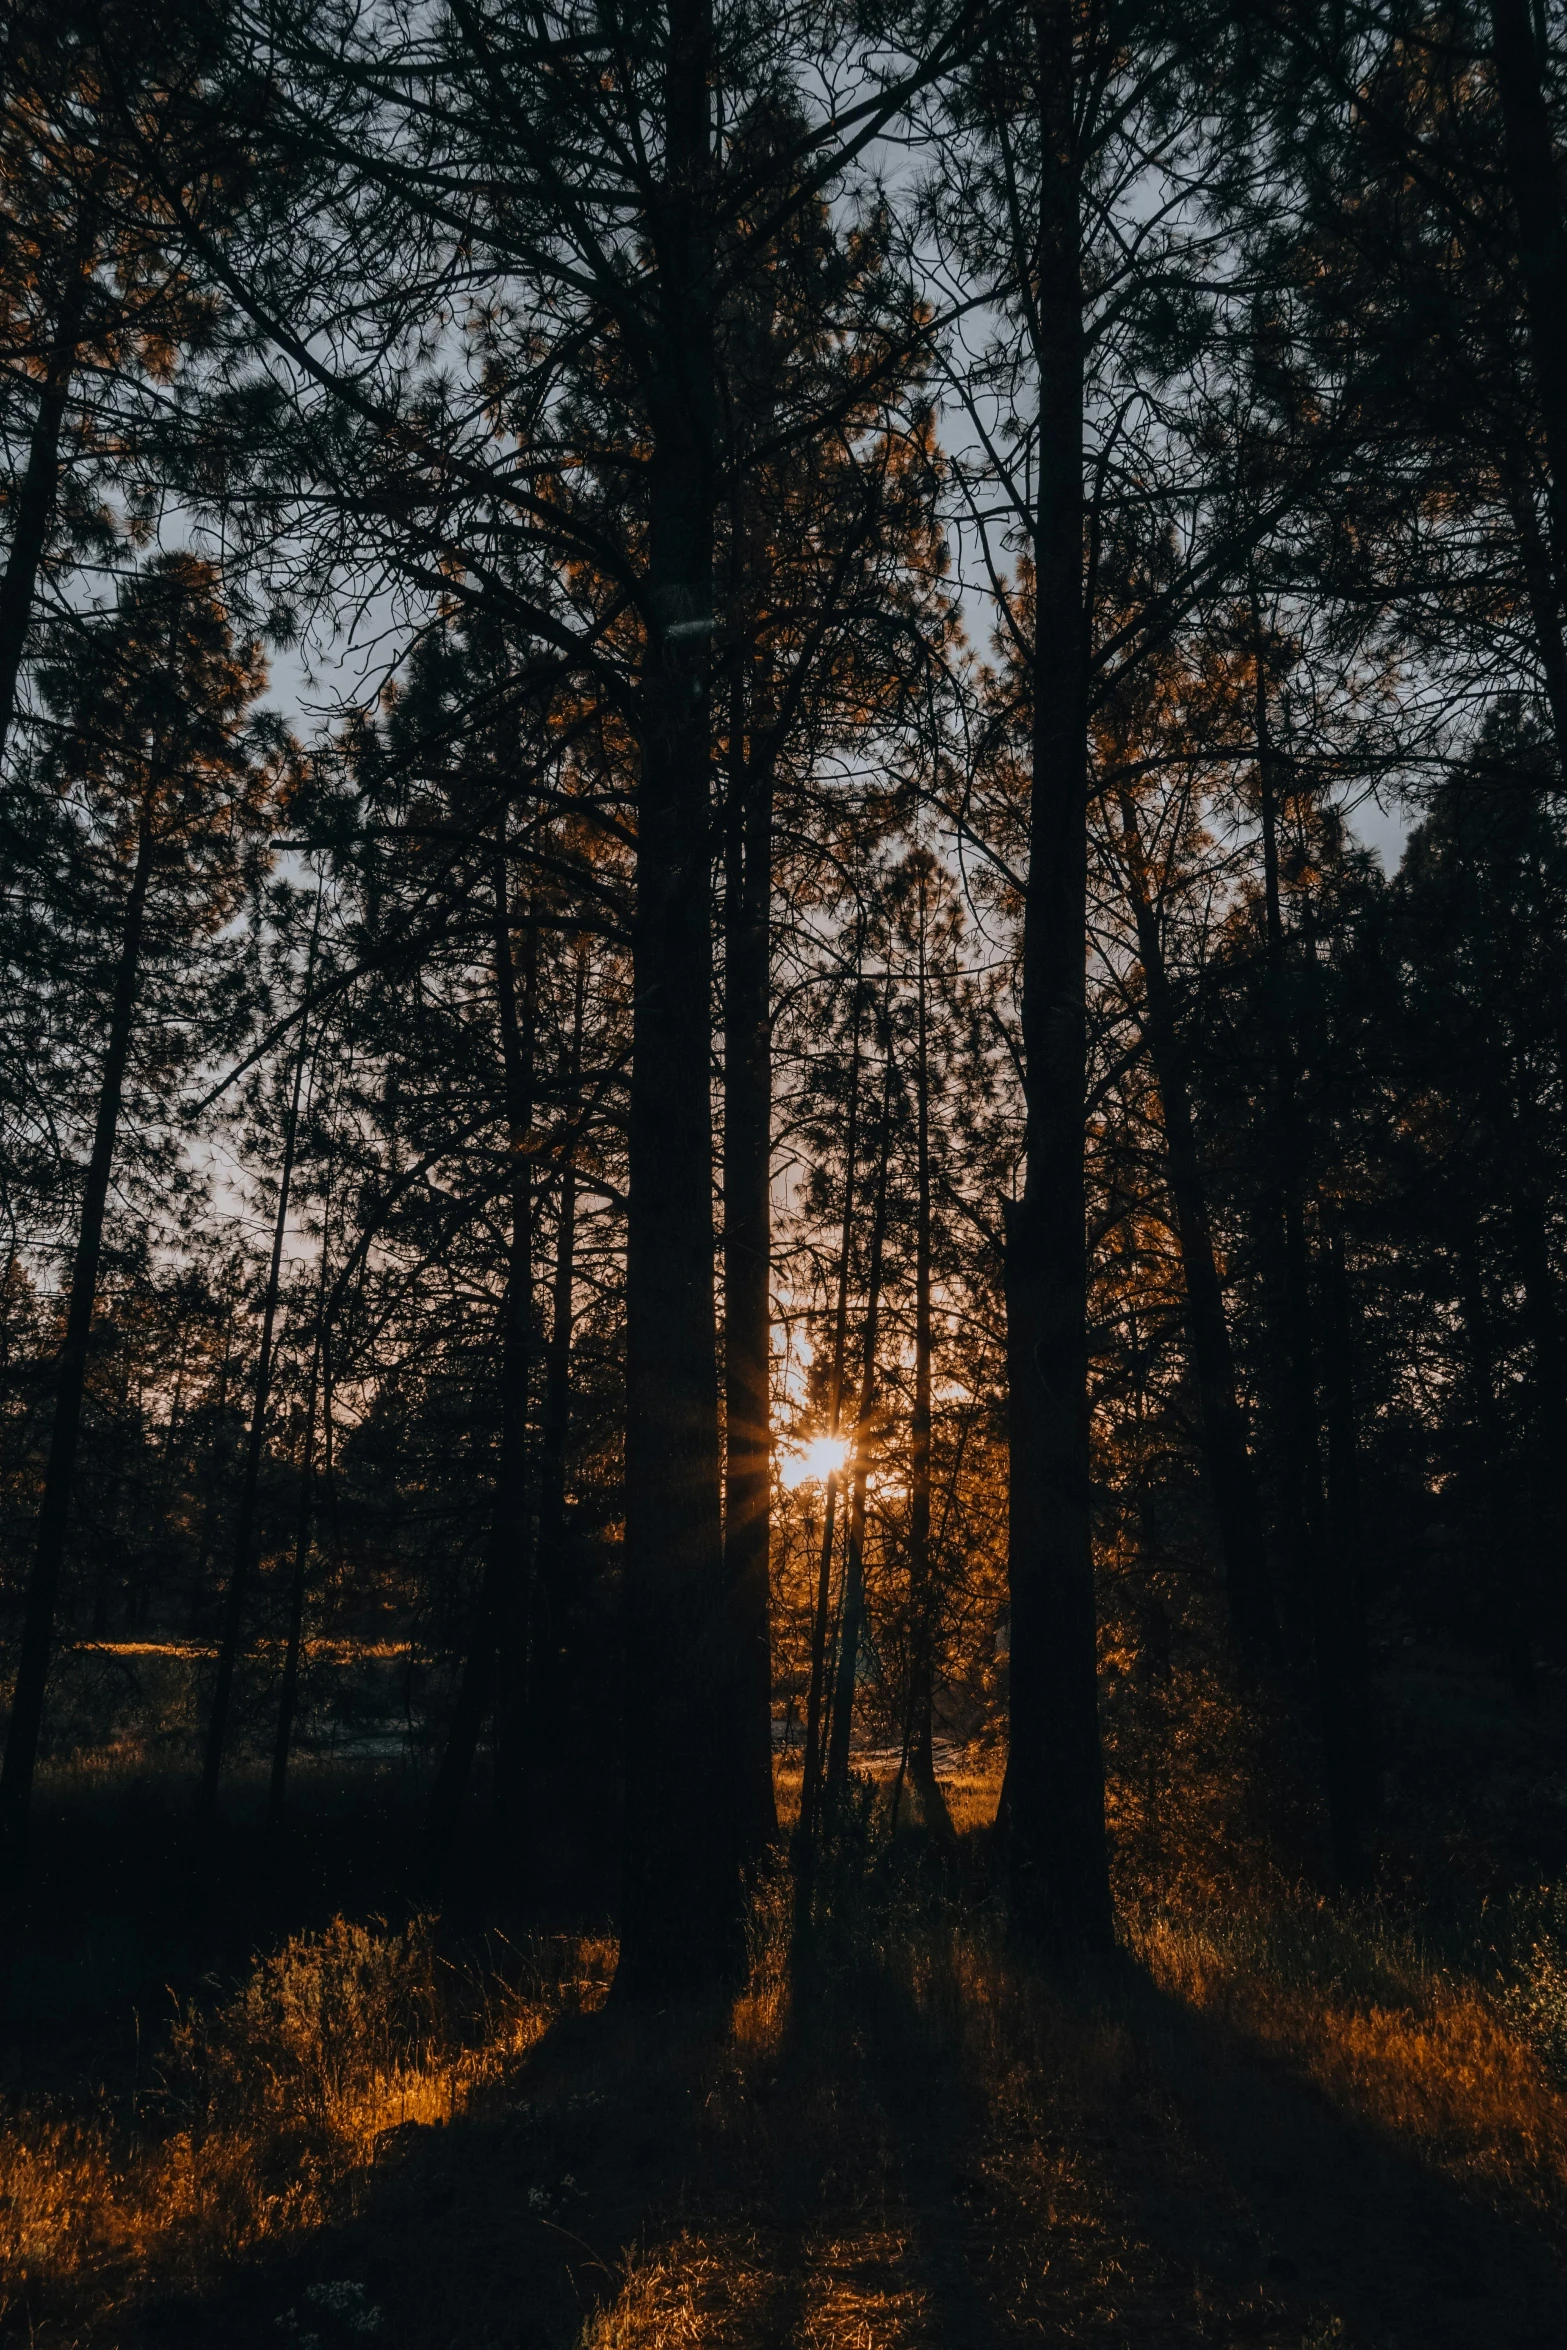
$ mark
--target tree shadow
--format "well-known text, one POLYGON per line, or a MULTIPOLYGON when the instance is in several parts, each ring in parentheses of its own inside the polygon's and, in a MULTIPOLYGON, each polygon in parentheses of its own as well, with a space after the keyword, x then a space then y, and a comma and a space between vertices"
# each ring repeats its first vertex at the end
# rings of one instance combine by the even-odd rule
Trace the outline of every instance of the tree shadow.
POLYGON ((1131 2185, 1130 2199, 1150 2238, 1176 2259, 1208 2267, 1222 2283, 1252 2287, 1303 2316, 1329 2309, 1368 2350, 1555 2350, 1567 2337, 1567 2279, 1549 2221, 1503 2210, 1436 2173, 1375 2124, 1338 2106, 1325 2091, 1227 2023, 1193 2010, 1130 1967, 1110 2000, 1174 2107, 1173 2163, 1131 2185), (1182 2145, 1196 2152, 1199 2163, 1182 2170, 1182 2145), (1229 2224, 1216 2230, 1220 2201, 1229 2206, 1229 2224))
POLYGON ((727 2001, 559 2016, 507 2083, 445 2127, 401 2131, 365 2182, 353 2215, 290 2250, 253 2259, 212 2294, 145 2308, 115 2350, 251 2350, 314 2338, 322 2350, 368 2340, 322 2298, 323 2286, 361 2288, 383 2350, 569 2350, 613 2304, 601 2350, 672 2340, 765 2350, 807 2343, 982 2350, 1028 2339, 1196 2344, 1333 2340, 1352 2350, 1545 2350, 1567 2340, 1567 2295, 1548 2224, 1498 2212, 1437 2175, 1225 2024, 1191 2011, 1134 1967, 1096 1987, 1021 1976, 1019 1998, 1051 2013, 1045 2069, 1020 2087, 970 2066, 959 1976, 936 1986, 890 1954, 888 1936, 850 1937, 799 1957, 793 1995, 765 2030, 743 2025, 727 2001), (1048 2075, 1075 2038, 1120 2051, 1074 2082, 1048 2075))

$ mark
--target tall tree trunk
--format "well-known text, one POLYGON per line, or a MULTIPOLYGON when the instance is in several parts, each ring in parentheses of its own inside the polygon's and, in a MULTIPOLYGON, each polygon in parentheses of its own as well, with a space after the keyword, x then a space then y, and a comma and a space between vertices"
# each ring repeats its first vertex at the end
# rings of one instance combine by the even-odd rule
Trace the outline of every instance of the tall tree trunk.
POLYGON ((1007 1212, 1005 1271, 1009 1405, 1010 1750, 1006 1787, 1008 1863, 1013 1913, 1022 1931, 1065 1952, 1108 1948, 1113 1938, 1098 1707, 1088 1395, 1085 1178, 1087 862, 1087 630, 1082 459, 1084 339, 1074 95, 1073 12, 1066 0, 1052 0, 1034 13, 1042 140, 1039 239, 1033 274, 1034 347, 1039 381, 1038 505, 1034 519, 1035 608, 1031 673, 1032 789, 1024 912, 1022 999, 1026 1171, 1022 1195, 1007 1212))
POLYGON ((1376 1770, 1361 1558, 1359 1480, 1351 1301, 1341 1216, 1329 1210, 1324 1251, 1325 1334, 1324 1361, 1326 1403, 1328 1518, 1323 1572, 1318 1577, 1317 1653, 1325 1731, 1328 1806, 1335 1875, 1339 1884, 1354 1891, 1365 1883, 1365 1833, 1374 1806, 1376 1770))
POLYGON ((267 1825, 274 1835, 282 1826, 288 1768, 298 1695, 312 1512, 316 1410, 322 1343, 320 1320, 326 1307, 325 1242, 323 1235, 323 1266, 318 1301, 318 1324, 307 1385, 306 1408, 286 1642, 269 1787, 267 1825))
POLYGON ((1157 907, 1154 903, 1134 803, 1124 794, 1121 801, 1122 846, 1145 981, 1148 1042, 1163 1111, 1168 1179, 1174 1205, 1187 1297, 1187 1316, 1202 1419, 1205 1463, 1219 1536, 1227 1602, 1235 1638, 1248 1660, 1277 1661, 1280 1632, 1267 1567, 1261 1508, 1244 1415, 1238 1397, 1229 1330, 1192 1115, 1188 1056, 1173 1004, 1157 907))
POLYGON ((220 1365, 215 1420, 214 1442, 208 1468, 207 1489, 187 1626, 192 1635, 198 1630, 204 1610, 208 1576, 214 1560, 222 1489, 225 1480, 228 1394, 233 1352, 235 1309, 232 1297, 225 1315, 223 1353, 220 1365))
POLYGON ((1558 613, 1567 571, 1567 234, 1559 168, 1551 131, 1541 60, 1528 0, 1491 0, 1494 62, 1502 109, 1507 177, 1517 221, 1519 270, 1523 283, 1531 359, 1545 442, 1548 510, 1558 613))
MULTIPOLYGON (((575 1285, 577 1181, 573 1142, 560 1168, 549 1330, 544 1351, 539 1450, 536 1603, 531 1686, 533 1750, 543 1773, 562 1767, 572 1655, 571 1640, 578 1613, 566 1511, 575 1285)), ((572 1025, 564 1078, 562 1116, 568 1128, 578 1114, 586 992, 586 960, 579 952, 574 979, 572 1025)))
POLYGON ((670 0, 664 92, 666 178, 648 224, 660 281, 650 389, 649 542, 637 852, 627 1263, 625 1557, 626 1795, 619 1993, 659 1993, 732 1975, 743 1963, 742 1882, 733 1791, 743 1760, 734 1752, 738 1709, 723 1558, 712 1196, 709 643, 712 631, 715 429, 710 0, 670 0))
MULTIPOLYGON (((823 1707, 827 1684, 832 1559, 840 1476, 832 1470, 825 1481, 823 1521, 814 1604, 800 1804, 796 1833, 796 1890, 801 1916, 808 1915, 821 1786, 823 1707)), ((841 1433, 859 1134, 859 1100, 861 1077, 862 933, 857 937, 853 989, 850 1077, 845 1127, 845 1166, 841 1233, 828 1394, 828 1433, 836 1441, 841 1433)))
POLYGON ((932 1337, 932 1170, 931 1166, 927 927, 927 877, 920 877, 917 971, 915 1084, 916 1102, 915 1351, 910 1460, 909 1649, 910 1681, 906 1771, 919 1803, 922 1825, 928 1832, 950 1839, 951 1822, 935 1771, 933 1735, 936 1594, 931 1551, 932 1337))
POLYGON ((1311 1323, 1311 1256, 1305 1220, 1305 1139, 1301 1118, 1294 1013, 1283 919, 1278 837, 1278 800, 1260 617, 1254 600, 1254 733, 1263 848, 1265 949, 1271 1058, 1274 1183, 1279 1246, 1279 1303, 1283 1361, 1285 1490, 1283 1500, 1284 1539, 1291 1555, 1297 1595, 1309 1600, 1317 1576, 1322 1540, 1322 1495, 1315 1357, 1311 1323))
POLYGON ((501 1305, 500 1424, 490 1525, 478 1603, 455 1706, 431 1799, 431 1839, 438 1872, 452 1852, 484 1720, 494 1712, 496 1802, 500 1813, 519 1820, 525 1801, 521 1755, 526 1677, 525 1647, 528 1618, 529 1540, 527 1433, 533 1298, 533 1188, 530 1152, 533 1111, 537 931, 530 919, 525 930, 524 1005, 519 1013, 504 839, 493 862, 492 941, 507 1127, 510 1224, 506 1283, 501 1305))
MULTIPOLYGON (((1273 1063, 1273 1140, 1281 1247, 1279 1294, 1285 1396, 1283 1526, 1297 1596, 1304 1602, 1311 1632, 1331 1871, 1341 1885, 1359 1881, 1367 1730, 1346 1690, 1367 1686, 1354 1662, 1356 1635, 1342 1613, 1352 1589, 1334 1521, 1324 1504, 1317 1352, 1312 1309, 1312 1250, 1306 1222, 1306 1173, 1310 1144, 1301 1110, 1295 1021, 1283 918, 1278 839, 1278 802, 1260 614, 1253 598, 1255 739, 1264 853, 1265 945, 1273 1063)), ((1340 1344, 1330 1331, 1331 1385, 1337 1395, 1342 1459, 1348 1338, 1340 1344)), ((1325 1265, 1325 1281, 1330 1287, 1337 1276, 1325 1265)))
POLYGON ((1567 643, 1563 636, 1561 600, 1545 540, 1541 532, 1526 459, 1509 451, 1502 462, 1503 485, 1517 537, 1534 635, 1552 721, 1559 768, 1567 776, 1567 643))
POLYGON ((1496 1382, 1496 1349, 1473 1231, 1461 1230, 1454 1246, 1480 1457, 1481 1496, 1487 1532, 1485 1558, 1486 1580, 1500 1596, 1500 1645, 1504 1670, 1521 1705, 1532 1714, 1539 1706, 1534 1649, 1536 1588, 1526 1543, 1521 1540, 1514 1500, 1510 1449, 1498 1402, 1496 1382))
POLYGON ((772 1763, 770 1599, 771 1388, 771 885, 772 779, 770 755, 763 744, 747 745, 743 673, 731 692, 725 898, 724 1221, 726 1472, 725 1552, 737 1663, 737 1753, 744 1758, 737 1793, 740 1851, 752 1859, 778 1835, 772 1763))
MULTIPOLYGON (((302 1019, 285 1128, 277 1207, 265 1292, 251 1416, 229 1578, 225 1598, 212 1703, 208 1725, 198 1803, 198 1815, 209 1823, 214 1815, 225 1750, 246 1593, 254 1563, 255 1519, 272 1375, 274 1331, 297 1136, 298 1118, 307 1056, 308 1024, 302 1019)), ((307 965, 306 990, 308 995, 315 940, 313 935, 311 965, 307 965)), ((316 915, 318 925, 322 900, 318 893, 316 915)))
POLYGON ((27 1829, 65 1550, 108 1193, 133 1028, 146 905, 153 855, 150 809, 143 807, 112 999, 109 1033, 88 1166, 63 1339, 57 1368, 55 1409, 26 1602, 21 1647, 0 1786, 0 1881, 13 1898, 21 1892, 25 1874, 27 1829))
POLYGON ((15 712, 19 677, 31 625, 39 572, 48 546, 57 500, 61 469, 60 443, 92 280, 84 265, 72 269, 40 391, 25 470, 16 496, 11 540, 4 576, 0 581, 0 761, 4 754, 15 712))
POLYGON ((887 1219, 893 1065, 889 1032, 883 1088, 876 1195, 873 1216, 862 1339, 862 1371, 854 1428, 845 1547, 843 1603, 826 1777, 826 1796, 830 1807, 840 1801, 848 1786, 854 1699, 864 1615, 864 1546, 870 1427, 876 1398, 876 1366, 887 1219))
POLYGON ((496 902, 502 925, 496 944, 498 974, 504 957, 505 974, 499 995, 512 1175, 507 1334, 503 1355, 502 1441, 497 1510, 502 1520, 503 1563, 496 1628, 495 1765, 494 1793, 498 1824, 510 1829, 509 1864, 519 1861, 527 1839, 529 1730, 527 1719, 533 1603, 528 1418, 532 1366, 535 1194, 532 1152, 536 1078, 538 1005, 538 928, 529 911, 524 928, 520 1002, 505 902, 506 878, 503 859, 497 869, 496 902))

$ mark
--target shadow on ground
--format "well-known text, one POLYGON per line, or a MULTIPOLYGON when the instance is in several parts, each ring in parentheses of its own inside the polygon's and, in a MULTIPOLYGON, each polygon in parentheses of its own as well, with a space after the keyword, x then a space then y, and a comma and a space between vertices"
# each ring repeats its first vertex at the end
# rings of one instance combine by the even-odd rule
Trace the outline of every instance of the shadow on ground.
POLYGON ((635 2350, 709 2343, 749 2350, 994 2350, 1003 2343, 1333 2345, 1342 2350, 1556 2350, 1567 2337, 1567 2291, 1551 2218, 1490 2208, 1434 2175, 1223 2025, 1193 2016, 1136 1971, 1069 1993, 972 1944, 951 1932, 864 1935, 796 1954, 795 1989, 717 2009, 609 2010, 561 2019, 496 2095, 452 2125, 395 2133, 350 2219, 293 2255, 256 2262, 207 2299, 145 2308, 125 2350, 366 2343, 394 2350, 635 2350))

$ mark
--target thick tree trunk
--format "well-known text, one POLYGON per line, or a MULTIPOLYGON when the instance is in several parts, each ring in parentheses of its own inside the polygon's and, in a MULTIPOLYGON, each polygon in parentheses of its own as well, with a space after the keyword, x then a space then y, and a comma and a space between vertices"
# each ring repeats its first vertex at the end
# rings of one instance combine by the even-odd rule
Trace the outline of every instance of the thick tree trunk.
POLYGON ((506 1282, 501 1305, 498 1449, 484 1571, 462 1678, 431 1800, 431 1838, 438 1875, 453 1851, 484 1720, 494 1712, 496 1809, 519 1833, 526 1800, 521 1755, 526 1674, 529 1566, 529 1516, 527 1435, 533 1300, 533 1188, 530 1152, 534 1099, 534 1026, 536 929, 530 920, 525 929, 524 1004, 519 1014, 504 841, 494 860, 492 937, 507 1130, 510 1225, 506 1282))
POLYGON ((1192 1116, 1188 1057, 1172 999, 1157 909, 1153 902, 1134 805, 1123 796, 1121 811, 1123 851, 1145 980, 1148 1042, 1163 1112, 1167 1165, 1187 1293, 1187 1319, 1202 1418, 1204 1458, 1219 1536, 1229 1614, 1237 1643, 1249 1661, 1278 1661, 1279 1631, 1264 1544, 1262 1514, 1243 1410, 1238 1399, 1229 1329, 1192 1116))
POLYGON ((73 270, 41 386, 26 465, 15 502, 13 527, 4 576, 0 583, 0 761, 4 754, 15 712, 18 683, 31 623, 38 579, 53 522, 61 472, 60 443, 91 282, 84 268, 73 270))
POLYGON ((108 1192, 132 1036, 147 896, 153 858, 153 838, 149 814, 143 811, 112 1000, 109 1033, 89 1159, 62 1346, 57 1368, 55 1407, 0 1788, 0 1884, 13 1898, 20 1892, 25 1875, 27 1829, 68 1526, 108 1192))
POLYGON ((1036 12, 1043 154, 1039 251, 1035 271, 1039 502, 1035 522, 1035 603, 1032 675, 1032 798, 1023 938, 1022 1021, 1026 1125, 1024 1190, 1007 1215, 1005 1271, 1009 1400, 1010 1749, 1006 1788, 1008 1863, 1013 1913, 1022 1931, 1064 1953, 1107 1948, 1113 1940, 1098 1703, 1091 1505, 1084 1144, 1086 1107, 1087 656, 1082 459, 1084 347, 1074 103, 1073 10, 1062 0, 1036 12))
POLYGON ((279 1192, 266 1286, 251 1415, 229 1580, 226 1588, 215 1679, 198 1800, 198 1817, 209 1822, 215 1814, 241 1637, 245 1598, 254 1563, 255 1518, 272 1374, 274 1331, 307 1050, 307 1023, 301 1021, 279 1178, 279 1192))
POLYGON ((710 0, 670 0, 664 103, 667 176, 648 226, 659 271, 649 459, 649 553, 633 957, 635 998, 629 1138, 625 1536, 626 1798, 619 1994, 662 1993, 731 1976, 743 1963, 742 1882, 733 1793, 744 1760, 735 1753, 735 1666, 723 1560, 712 1197, 709 644, 711 639, 715 432, 710 0))
POLYGON ((778 1835, 772 1763, 770 1612, 771 1368, 771 763, 763 745, 745 746, 743 690, 738 683, 732 701, 726 851, 724 1101, 724 1240, 726 1465, 725 1555, 737 1661, 737 1753, 744 1758, 736 1793, 740 1850, 753 1859, 778 1835))

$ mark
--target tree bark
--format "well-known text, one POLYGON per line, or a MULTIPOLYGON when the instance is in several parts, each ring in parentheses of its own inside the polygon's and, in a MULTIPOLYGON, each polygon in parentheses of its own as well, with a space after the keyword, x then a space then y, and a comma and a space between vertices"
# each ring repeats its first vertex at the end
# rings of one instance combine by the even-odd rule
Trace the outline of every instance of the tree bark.
POLYGON ((1358 1446, 1354 1384, 1352 1310, 1341 1217, 1329 1210, 1324 1250, 1325 1348, 1328 1514, 1324 1569, 1318 1580, 1317 1657, 1325 1731, 1328 1809, 1335 1877, 1346 1890, 1359 1890, 1366 1881, 1365 1833, 1374 1807, 1376 1769, 1361 1557, 1358 1446))
POLYGON ((916 1106, 915 1323, 914 1390, 910 1434, 909 1663, 910 1679, 906 1773, 919 1802, 922 1827, 941 1838, 951 1838, 951 1822, 935 1771, 933 1741, 936 1594, 931 1553, 932 1335, 932 1211, 926 878, 921 875, 917 967, 915 1086, 916 1106))
MULTIPOLYGON (((568 1149, 560 1169, 549 1330, 544 1352, 540 1427, 535 1628, 531 1680, 534 1750, 541 1773, 560 1768, 566 1732, 567 1682, 572 1662, 571 1638, 577 1614, 566 1505, 571 1395, 571 1354, 574 1317, 577 1184, 573 1145, 568 1149)), ((574 978, 572 1026, 564 1079, 563 1120, 569 1125, 578 1112, 586 995, 586 963, 579 955, 574 978)))
POLYGON ((1497 1399, 1494 1337, 1472 1230, 1464 1230, 1457 1239, 1455 1253, 1480 1456, 1481 1490, 1487 1533, 1485 1564, 1490 1581, 1501 1597, 1500 1645, 1504 1669, 1519 1703, 1531 1714, 1539 1709, 1534 1640, 1536 1583, 1516 1519, 1509 1445, 1497 1399))
POLYGON ((307 1386, 306 1410, 285 1654, 269 1787, 267 1825, 274 1835, 282 1825, 293 1728, 297 1707, 312 1512, 315 1422, 322 1340, 319 1318, 325 1308, 325 1239, 318 1307, 318 1323, 307 1386))
POLYGON ((468 1651, 431 1800, 432 1851, 438 1876, 452 1853, 484 1720, 494 1712, 496 1809, 504 1816, 519 1818, 526 1799, 521 1759, 526 1663, 516 1650, 527 1643, 529 1556, 527 1429, 532 1334, 533 1192, 530 1151, 533 1110, 536 929, 530 920, 525 931, 524 1009, 519 1014, 504 840, 496 851, 493 868, 492 939, 507 1132, 510 1223, 506 1284, 501 1304, 498 1450, 485 1564, 468 1651))
POLYGON ((848 1786, 854 1699, 864 1614, 864 1544, 870 1427, 876 1397, 876 1366, 887 1219, 893 1065, 889 1035, 884 1082, 876 1195, 870 1244, 862 1344, 862 1374, 855 1420, 846 1531, 843 1604, 826 1778, 828 1808, 840 1802, 848 1786))
POLYGON ((1202 1419, 1205 1463, 1218 1531, 1228 1607, 1236 1642, 1248 1661, 1278 1662, 1279 1628, 1267 1566, 1261 1509, 1244 1414, 1238 1398, 1230 1336, 1192 1115, 1189 1062, 1173 1002, 1157 908, 1154 903, 1134 804, 1124 794, 1121 803, 1122 844, 1145 982, 1148 1043, 1163 1112, 1167 1167, 1187 1294, 1187 1316, 1202 1419))
MULTIPOLYGON (((279 1192, 266 1287, 251 1416, 229 1581, 226 1590, 214 1688, 198 1800, 198 1816, 209 1823, 215 1813, 240 1643, 245 1595, 253 1566, 255 1516, 270 1394, 274 1331, 307 1049, 308 1023, 301 1021, 279 1179, 279 1192)), ((317 897, 317 922, 322 901, 317 897)))
POLYGON ((143 806, 111 1006, 110 1024, 57 1376, 55 1410, 27 1594, 21 1646, 0 1789, 0 1879, 15 1898, 25 1880, 27 1831, 65 1551, 108 1194, 133 1029, 145 913, 154 849, 150 810, 143 806))
POLYGON ((1109 1947, 1113 1939, 1098 1702, 1091 1508, 1085 1189, 1087 852, 1087 636, 1082 458, 1084 349, 1072 9, 1054 0, 1034 15, 1042 137, 1039 239, 1034 271, 1035 351, 1039 390, 1032 669, 1032 790, 1024 912, 1022 996, 1026 1171, 1022 1194, 1007 1211, 1005 1272, 1009 1406, 1010 1745, 1007 1784, 1008 1867, 1013 1914, 1022 1932, 1066 1954, 1109 1947))
POLYGON ((649 544, 633 954, 634 996, 627 1247, 625 1563, 626 1799, 618 1994, 660 1994, 733 1976, 744 1963, 742 1884, 732 1791, 736 1781, 734 1669, 723 1559, 712 1197, 709 640, 711 635, 715 422, 710 0, 670 0, 663 108, 667 174, 648 225, 660 279, 650 376, 649 544))
POLYGON ((1528 0, 1491 0, 1494 62, 1502 110, 1507 178, 1517 220, 1519 270, 1523 285, 1530 352, 1545 445, 1550 532, 1559 612, 1563 580, 1567 577, 1567 226, 1538 48, 1528 0))
MULTIPOLYGON (((840 1477, 832 1470, 825 1481, 823 1521, 814 1608, 800 1803, 796 1832, 796 1890, 801 1916, 808 1915, 821 1786, 823 1705, 827 1686, 831 1572, 840 1477)), ((861 1076, 861 952, 857 939, 853 987, 850 1078, 845 1127, 845 1165, 841 1233, 828 1394, 828 1431, 834 1440, 841 1432, 859 1133, 859 1099, 861 1076)))
POLYGON ((91 279, 81 266, 73 269, 42 383, 22 481, 16 498, 13 530, 4 576, 0 583, 0 761, 4 755, 15 711, 19 678, 31 623, 39 573, 48 544, 60 483, 60 441, 81 337, 91 279))
POLYGON ((736 1789, 739 1849, 752 1860, 777 1837, 772 1759, 770 1604, 771 1390, 771 884, 772 772, 766 746, 746 743, 743 678, 737 678, 731 704, 725 895, 724 1222, 726 1471, 725 1558, 734 1628, 738 1703, 737 1752, 745 1759, 736 1789))
POLYGON ((524 918, 520 1001, 502 854, 496 876, 498 1000, 504 1064, 511 1175, 511 1226, 507 1288, 507 1326, 503 1350, 501 1454, 496 1502, 500 1578, 496 1628, 495 1755, 494 1800, 498 1826, 510 1835, 509 1866, 520 1861, 527 1843, 530 1655, 534 1611, 528 1428, 533 1350, 535 1191, 532 1151, 536 1082, 538 1005, 538 930, 530 911, 524 918))

